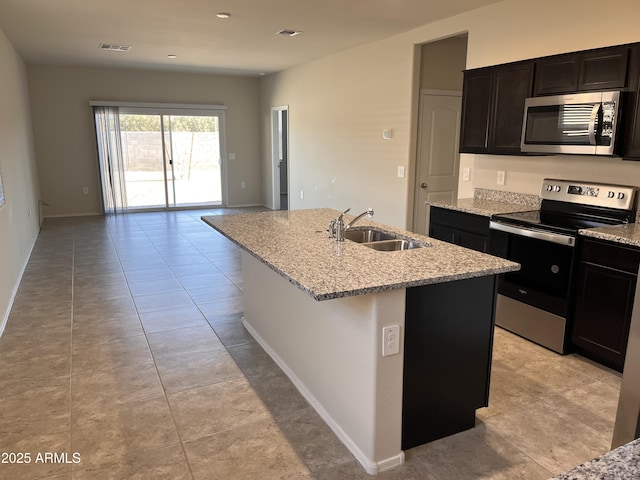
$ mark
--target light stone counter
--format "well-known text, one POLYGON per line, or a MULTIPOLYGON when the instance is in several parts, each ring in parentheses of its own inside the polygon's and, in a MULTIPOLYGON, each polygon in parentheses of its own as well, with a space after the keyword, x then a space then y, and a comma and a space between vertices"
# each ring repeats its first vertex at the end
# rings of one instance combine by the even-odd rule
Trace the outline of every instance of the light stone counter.
MULTIPOLYGON (((405 251, 381 252, 347 240, 339 243, 328 238, 326 231, 330 220, 335 219, 340 213, 330 209, 312 209, 308 210, 266 212, 202 217, 204 221, 223 234, 277 273, 317 300, 323 300, 365 294, 504 273, 519 269, 518 264, 430 238, 362 219, 354 228, 370 225, 424 243, 424 247, 405 251)), ((346 223, 354 217, 345 215, 346 223)))
POLYGON ((579 234, 583 236, 609 241, 640 248, 640 224, 636 223, 632 223, 628 224, 579 230, 579 234))
POLYGON ((498 214, 512 213, 522 211, 535 210, 540 208, 541 200, 539 196, 535 195, 504 191, 476 188, 474 191, 474 198, 459 199, 449 202, 428 202, 430 205, 442 208, 489 217, 498 214))

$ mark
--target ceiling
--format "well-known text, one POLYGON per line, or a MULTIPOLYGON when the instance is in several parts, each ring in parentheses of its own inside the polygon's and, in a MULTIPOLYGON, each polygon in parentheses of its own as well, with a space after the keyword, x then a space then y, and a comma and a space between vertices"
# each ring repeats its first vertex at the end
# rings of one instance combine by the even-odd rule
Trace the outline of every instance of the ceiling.
POLYGON ((0 0, 0 26, 26 63, 126 67, 250 75, 258 75, 278 71, 356 46, 392 36, 428 23, 493 3, 498 0, 198 0, 0 0), (103 50, 98 47, 102 43, 132 46, 129 52, 103 50), (290 37, 275 35, 281 29, 301 30, 301 35, 290 37), (232 17, 225 20, 215 17, 218 12, 228 12, 232 17), (177 55, 171 60, 167 55, 177 55))

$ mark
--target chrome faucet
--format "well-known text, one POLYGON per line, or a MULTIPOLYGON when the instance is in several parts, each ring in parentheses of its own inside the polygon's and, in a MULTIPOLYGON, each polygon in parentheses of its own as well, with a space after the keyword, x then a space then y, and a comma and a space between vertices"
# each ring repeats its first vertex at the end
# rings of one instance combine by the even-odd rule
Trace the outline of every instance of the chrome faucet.
POLYGON ((366 215, 370 217, 373 216, 374 212, 371 208, 356 217, 350 222, 345 226, 343 218, 346 213, 347 213, 352 209, 348 208, 348 209, 341 213, 337 218, 329 223, 329 238, 335 238, 339 242, 344 241, 344 233, 349 229, 359 220, 366 215))
POLYGON ((356 222, 366 215, 370 218, 374 215, 374 213, 373 209, 369 208, 369 209, 357 216, 349 223, 344 227, 344 231, 346 231, 350 229, 356 222))

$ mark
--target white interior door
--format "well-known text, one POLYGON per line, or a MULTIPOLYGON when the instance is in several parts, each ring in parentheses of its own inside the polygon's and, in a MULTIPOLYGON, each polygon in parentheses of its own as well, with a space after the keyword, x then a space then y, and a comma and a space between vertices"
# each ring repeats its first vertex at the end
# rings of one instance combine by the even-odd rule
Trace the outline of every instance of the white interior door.
POLYGON ((425 202, 432 201, 448 201, 457 198, 459 161, 459 143, 461 104, 461 92, 439 92, 422 91, 420 97, 419 124, 416 173, 416 181, 414 199, 414 215, 413 228, 415 232, 428 235, 429 215, 429 209, 425 202))

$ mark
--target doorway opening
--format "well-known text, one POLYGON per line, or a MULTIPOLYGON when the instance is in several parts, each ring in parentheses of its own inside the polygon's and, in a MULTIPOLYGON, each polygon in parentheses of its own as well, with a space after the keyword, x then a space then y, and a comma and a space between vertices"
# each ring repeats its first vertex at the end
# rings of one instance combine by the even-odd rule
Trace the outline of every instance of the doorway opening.
POLYGON ((463 71, 466 65, 467 34, 464 34, 421 45, 419 111, 414 192, 413 197, 413 231, 428 236, 429 220, 429 209, 428 202, 455 200, 458 194, 459 158, 459 137, 463 71))
POLYGON ((143 107, 133 106, 95 106, 95 111, 98 151, 105 213, 111 213, 154 210, 169 210, 225 206, 224 143, 224 111, 212 109, 143 107))
POLYGON ((273 183, 272 187, 273 195, 273 206, 274 210, 289 210, 289 160, 288 152, 289 148, 288 141, 288 106, 272 107, 272 147, 273 183))

